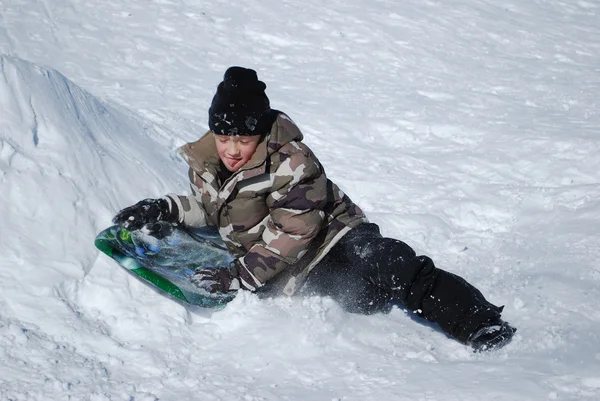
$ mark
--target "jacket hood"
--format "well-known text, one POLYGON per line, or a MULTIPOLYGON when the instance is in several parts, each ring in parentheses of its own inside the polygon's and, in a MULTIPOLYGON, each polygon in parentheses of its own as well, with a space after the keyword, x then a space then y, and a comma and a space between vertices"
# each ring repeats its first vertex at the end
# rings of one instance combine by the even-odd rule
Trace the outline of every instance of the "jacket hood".
MULTIPOLYGON (((285 113, 273 110, 277 115, 269 133, 261 139, 254 154, 241 170, 246 170, 261 166, 274 153, 278 151, 286 144, 295 141, 301 141, 303 137, 302 133, 293 121, 285 113)), ((212 135, 212 131, 208 131, 199 140, 184 145, 177 150, 189 166, 194 170, 199 172, 207 169, 216 170, 219 168, 219 158, 216 147, 215 141, 212 135)))

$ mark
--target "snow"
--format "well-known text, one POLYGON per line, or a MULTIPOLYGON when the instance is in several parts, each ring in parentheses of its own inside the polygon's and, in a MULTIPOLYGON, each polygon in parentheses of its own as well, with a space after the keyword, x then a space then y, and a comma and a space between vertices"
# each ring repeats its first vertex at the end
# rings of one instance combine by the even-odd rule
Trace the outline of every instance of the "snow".
POLYGON ((524 0, 393 1, 377 0, 205 2, 154 0, 86 2, 78 0, 8 0, 0 3, 0 376, 1 400, 184 400, 600 400, 600 264, 600 103, 600 4, 594 1, 524 0), (147 197, 188 190, 185 164, 174 151, 180 144, 197 139, 207 128, 207 108, 225 69, 232 64, 255 68, 266 83, 272 106, 290 114, 332 178, 389 235, 403 240, 444 268, 469 279, 494 303, 506 305, 504 317, 519 329, 513 343, 498 352, 477 355, 401 309, 374 316, 349 315, 327 298, 258 300, 253 294, 242 294, 221 311, 184 308, 142 284, 94 248, 93 239, 119 209, 147 197))

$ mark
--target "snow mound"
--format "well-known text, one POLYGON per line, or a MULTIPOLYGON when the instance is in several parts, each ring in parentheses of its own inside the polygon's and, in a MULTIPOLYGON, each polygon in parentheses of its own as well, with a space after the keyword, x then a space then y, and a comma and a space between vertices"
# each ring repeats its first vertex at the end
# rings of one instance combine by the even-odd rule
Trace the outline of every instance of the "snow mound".
MULTIPOLYGON (((157 196, 176 186, 183 167, 169 150, 168 133, 146 123, 132 112, 98 99, 56 71, 10 56, 0 55, 0 197, 0 244, 3 254, 0 260, 0 359, 7 363, 0 366, 0 376, 10 381, 0 383, 0 399, 24 395, 26 399, 51 399, 91 376, 93 381, 106 378, 105 358, 97 359, 96 347, 103 349, 114 343, 107 325, 96 313, 105 305, 109 312, 116 313, 118 304, 127 305, 132 301, 131 278, 117 266, 101 258, 93 243, 96 233, 108 225, 115 212, 145 196, 157 196), (89 272, 99 263, 103 265, 97 268, 100 284, 90 279, 89 272), (44 390, 23 391, 39 380, 44 390), (34 376, 17 374, 23 366, 34 376), (96 311, 84 311, 86 303, 96 311), (90 341, 100 341, 90 349, 90 341)), ((92 389, 80 386, 81 394, 89 393, 92 389)), ((152 292, 140 283, 135 283, 145 292, 152 292)))
MULTIPOLYGON (((13 57, 2 55, 0 59, 0 144, 0 194, 1 246, 4 255, 0 260, 0 279, 3 283, 0 301, 0 314, 11 318, 53 326, 52 319, 65 312, 65 301, 73 312, 78 309, 78 288, 99 257, 93 243, 96 233, 107 226, 116 211, 146 196, 157 196, 174 187, 182 168, 165 148, 166 143, 156 143, 166 134, 150 126, 128 110, 103 102, 70 81, 57 71, 13 57), (37 302, 45 306, 41 311, 37 302)), ((110 300, 111 286, 127 288, 128 279, 118 275, 92 293, 110 300)), ((108 264, 105 268, 107 274, 113 274, 119 268, 108 264)))
MULTIPOLYGON (((25 269, 54 268, 60 271, 56 279, 64 275, 77 277, 89 271, 95 252, 90 251, 95 233, 109 222, 111 216, 129 200, 134 201, 139 194, 129 196, 131 179, 142 181, 136 188, 147 189, 147 195, 158 194, 158 188, 166 180, 159 176, 144 185, 143 181, 152 173, 142 160, 162 160, 166 166, 175 164, 168 158, 168 152, 148 136, 149 127, 131 113, 101 101, 72 82, 55 70, 38 66, 23 60, 3 55, 0 59, 0 108, 4 111, 0 116, 0 180, 3 190, 0 199, 0 218, 2 222, 2 248, 9 253, 0 263, 15 262, 25 269), (49 237, 38 233, 53 233, 49 237)), ((49 285, 44 274, 44 285, 49 285)), ((20 274, 29 273, 21 269, 20 274)))

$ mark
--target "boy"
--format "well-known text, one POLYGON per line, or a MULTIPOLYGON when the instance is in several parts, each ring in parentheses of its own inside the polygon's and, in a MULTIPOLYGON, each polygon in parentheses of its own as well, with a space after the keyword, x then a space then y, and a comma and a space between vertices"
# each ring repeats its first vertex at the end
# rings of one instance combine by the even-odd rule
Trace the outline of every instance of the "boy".
POLYGON ((437 268, 428 256, 418 256, 407 244, 395 239, 382 237, 376 224, 369 223, 361 209, 328 178, 317 158, 302 141, 304 135, 287 115, 271 108, 265 92, 266 86, 251 69, 231 67, 225 73, 209 108, 209 132, 197 141, 184 146, 179 150, 190 167, 191 196, 182 196, 171 194, 159 199, 146 199, 118 213, 113 222, 129 229, 137 229, 160 220, 191 227, 216 226, 231 252, 239 257, 228 267, 199 270, 193 278, 194 284, 212 293, 243 290, 272 294, 312 294, 332 297, 348 311, 368 314, 387 310, 392 303, 397 303, 438 324, 445 333, 479 351, 499 348, 509 341, 516 330, 500 318, 502 308, 489 303, 477 289, 458 276, 437 268))

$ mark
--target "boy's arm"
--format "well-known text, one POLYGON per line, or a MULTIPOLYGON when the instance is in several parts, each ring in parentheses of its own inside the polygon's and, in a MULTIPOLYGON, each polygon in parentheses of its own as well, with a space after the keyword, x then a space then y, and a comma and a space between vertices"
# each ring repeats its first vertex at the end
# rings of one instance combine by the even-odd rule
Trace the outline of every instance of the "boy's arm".
POLYGON ((196 175, 194 171, 190 168, 189 172, 191 195, 185 195, 167 194, 165 197, 169 203, 169 206, 172 211, 176 210, 175 214, 177 218, 178 223, 182 224, 188 227, 201 227, 211 225, 203 206, 201 197, 202 191, 200 187, 203 185, 201 180, 196 175))
POLYGON ((267 196, 266 201, 270 211, 262 237, 261 241, 257 243, 239 260, 239 275, 243 285, 246 289, 253 290, 262 286, 270 279, 297 261, 306 253, 312 240, 319 234, 326 218, 323 208, 327 200, 327 179, 320 165, 316 160, 299 152, 291 155, 283 162, 275 173, 271 193, 267 196))

